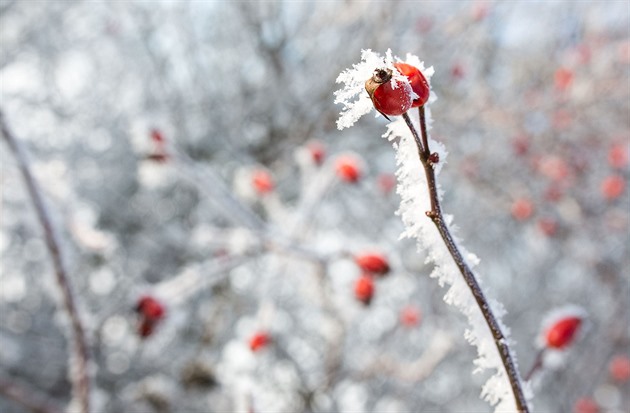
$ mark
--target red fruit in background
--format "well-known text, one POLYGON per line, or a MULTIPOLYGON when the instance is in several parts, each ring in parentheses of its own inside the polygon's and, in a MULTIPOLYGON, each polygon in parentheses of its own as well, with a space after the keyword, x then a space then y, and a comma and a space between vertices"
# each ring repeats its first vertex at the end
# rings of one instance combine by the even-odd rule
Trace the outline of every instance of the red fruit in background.
POLYGON ((365 87, 376 109, 385 116, 396 116, 401 115, 409 110, 412 105, 412 90, 410 85, 397 81, 395 89, 392 77, 391 70, 377 69, 372 77, 366 81, 365 87))
POLYGON ((570 170, 569 166, 565 160, 557 156, 550 155, 542 157, 537 163, 537 167, 540 173, 550 179, 557 181, 562 181, 566 180, 569 176, 570 170))
POLYGON ((599 408, 597 404, 591 399, 586 397, 582 397, 575 402, 573 409, 573 413, 599 413, 599 408))
POLYGON ((151 296, 142 296, 138 301, 136 307, 136 311, 146 320, 154 322, 162 319, 165 315, 166 311, 164 305, 160 301, 155 298, 151 296))
POLYGON ((325 146, 321 142, 317 141, 312 141, 307 144, 307 149, 309 153, 314 164, 318 165, 318 166, 322 164, 324 160, 326 153, 325 146))
POLYGON ((365 272, 373 274, 381 275, 385 275, 390 271, 390 267, 387 259, 384 255, 377 253, 363 253, 365 254, 356 255, 354 258, 357 265, 365 272))
POLYGON ((369 305, 373 297, 375 286, 372 277, 369 275, 365 274, 358 278, 355 283, 354 288, 355 297, 365 305, 369 305))
POLYGON ((533 203, 529 199, 523 198, 515 200, 511 207, 511 213, 514 218, 520 221, 526 220, 526 219, 530 218, 533 213, 534 209, 533 203))
POLYGON ((252 351, 256 352, 267 346, 271 340, 270 336, 265 332, 257 332, 250 338, 249 342, 249 346, 252 351))
POLYGON ((404 63, 399 62, 394 64, 394 67, 401 73, 407 77, 413 91, 418 97, 413 100, 411 107, 418 107, 424 105, 428 100, 430 95, 430 91, 428 83, 426 79, 419 69, 414 66, 404 63))
POLYGON ((628 163, 628 158, 630 150, 627 144, 617 143, 612 146, 609 150, 608 155, 608 162, 611 167, 621 169, 627 167, 628 163))
POLYGON ((156 129, 152 129, 150 132, 150 136, 152 140, 156 143, 162 143, 165 141, 164 136, 160 130, 156 129))
POLYGON ((573 81, 573 72, 566 68, 560 68, 555 71, 554 77, 554 83, 556 90, 561 91, 568 89, 571 85, 573 81))
POLYGON ((400 314, 400 318, 401 324, 407 327, 415 327, 420 323, 421 319, 421 312, 417 307, 409 305, 402 309, 400 314))
POLYGON ((464 69, 462 65, 458 63, 455 63, 451 68, 451 76, 456 79, 461 79, 464 77, 465 73, 464 69))
POLYGON ((528 152, 530 143, 529 144, 529 139, 527 135, 519 135, 513 139, 512 144, 515 154, 520 156, 525 154, 528 152))
POLYGON ((356 157, 347 155, 337 157, 335 164, 335 168, 337 176, 342 180, 346 182, 353 183, 357 182, 360 178, 362 174, 360 167, 360 161, 356 157))
POLYGON ((566 110, 562 109, 558 109, 553 113, 552 122, 553 128, 556 130, 562 130, 567 128, 571 125, 573 118, 570 112, 566 110))
POLYGON ((609 373, 612 379, 619 382, 627 382, 630 378, 630 359, 626 356, 621 355, 615 357, 610 361, 609 366, 609 373))
POLYGON ((384 195, 388 194, 392 191, 396 184, 396 177, 392 174, 387 174, 385 173, 378 176, 377 180, 378 186, 380 190, 384 195))
POLYGON ((416 29, 419 33, 424 34, 428 33, 430 31, 433 26, 433 20, 429 17, 425 16, 421 16, 416 22, 416 29))
POLYGON ((625 190, 625 181, 623 177, 619 175, 611 175, 604 179, 601 184, 600 188, 603 196, 608 200, 613 200, 621 196, 625 190))
POLYGON ((545 333, 545 345, 550 348, 559 349, 563 349, 572 344, 575 339, 583 320, 581 317, 573 316, 570 316, 559 319, 548 327, 545 333))
POLYGON ((257 193, 263 195, 268 193, 272 191, 275 187, 273 179, 271 175, 267 170, 260 169, 253 172, 252 177, 252 184, 257 193))
POLYGON ((538 227, 543 234, 550 237, 556 234, 557 230, 557 223, 554 219, 550 218, 542 218, 538 220, 538 227))

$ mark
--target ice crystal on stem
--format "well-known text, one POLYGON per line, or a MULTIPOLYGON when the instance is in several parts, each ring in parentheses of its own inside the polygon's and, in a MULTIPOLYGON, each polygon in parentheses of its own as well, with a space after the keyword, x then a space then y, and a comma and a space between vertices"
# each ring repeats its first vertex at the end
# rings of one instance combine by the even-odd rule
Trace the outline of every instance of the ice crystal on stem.
MULTIPOLYGON (((418 113, 425 117, 425 125, 420 125, 407 114, 386 126, 389 130, 382 136, 393 142, 398 166, 397 174, 398 184, 397 191, 401 198, 401 204, 397 214, 401 216, 405 229, 402 237, 415 238, 419 248, 427 252, 427 261, 435 265, 431 277, 436 278, 441 286, 447 286, 448 290, 444 297, 445 302, 454 306, 467 317, 470 327, 465 334, 466 339, 478 349, 478 357, 475 361, 476 371, 489 370, 494 372, 482 389, 481 397, 495 407, 496 412, 527 410, 516 364, 510 353, 508 331, 500 320, 506 310, 497 302, 486 300, 479 286, 480 282, 469 270, 479 262, 478 258, 458 245, 458 240, 452 238, 448 229, 452 224, 452 216, 442 215, 439 205, 442 195, 442 191, 434 178, 439 174, 447 155, 445 148, 441 143, 429 139, 426 135, 431 123, 430 113, 425 106, 418 113), (410 128, 423 131, 424 144, 410 132, 410 128), (439 163, 427 163, 431 156, 440 159, 439 163), (433 194, 426 189, 432 185, 436 188, 433 194), (427 211, 431 211, 432 219, 427 218, 427 211)), ((336 93, 336 103, 343 103, 344 108, 338 121, 339 129, 350 126, 373 108, 367 93, 360 93, 365 82, 376 68, 388 67, 401 59, 393 58, 389 50, 384 59, 369 50, 363 50, 362 61, 342 73, 336 81, 345 83, 346 87, 336 93), (357 94, 359 99, 351 101, 357 94)), ((405 62, 419 68, 428 81, 433 73, 433 68, 426 69, 417 57, 408 54, 405 62)), ((429 103, 435 101, 435 95, 431 92, 429 103)))

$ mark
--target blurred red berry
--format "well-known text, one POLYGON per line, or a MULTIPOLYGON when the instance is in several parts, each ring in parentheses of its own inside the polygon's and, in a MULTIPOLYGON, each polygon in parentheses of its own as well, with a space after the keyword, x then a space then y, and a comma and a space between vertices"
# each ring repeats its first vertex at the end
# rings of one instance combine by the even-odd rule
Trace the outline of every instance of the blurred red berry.
POLYGON ((152 129, 150 132, 150 136, 153 142, 154 141, 156 143, 162 143, 165 141, 164 136, 160 130, 156 129, 152 129))
POLYGON ((349 155, 345 155, 337 157, 335 164, 335 168, 337 176, 342 180, 346 182, 353 183, 357 182, 360 178, 362 174, 360 167, 360 161, 356 157, 349 155))
POLYGON ((513 149, 516 155, 524 155, 528 152, 529 148, 529 139, 527 135, 522 134, 517 136, 512 140, 512 143, 513 149))
POLYGON ((560 319, 555 322, 548 327, 545 333, 545 343, 547 347, 557 349, 563 349, 572 344, 575 339, 583 320, 581 317, 575 316, 568 316, 560 319))
POLYGON ((547 201, 554 202, 558 202, 563 197, 564 193, 562 189, 557 185, 556 186, 555 184, 550 186, 546 189, 544 193, 544 197, 547 201))
POLYGON ((465 73, 463 66, 459 63, 455 63, 451 68, 451 76, 456 79, 461 79, 464 77, 465 73))
POLYGON ((557 231, 557 223, 554 219, 550 218, 542 218, 538 220, 538 227, 543 234, 550 237, 555 235, 557 231))
POLYGON ((272 177, 270 173, 266 170, 262 169, 258 169, 253 172, 252 177, 252 184, 257 193, 263 195, 273 191, 275 185, 272 177))
POLYGON ((477 22, 481 21, 486 18, 489 13, 490 9, 490 8, 489 4, 483 1, 478 1, 473 4, 473 9, 472 7, 471 13, 473 20, 477 22))
POLYGON ((591 398, 583 397, 575 402, 573 409, 573 413, 599 413, 599 408, 597 404, 591 398))
POLYGON ((365 305, 369 305, 373 297, 374 292, 375 288, 372 276, 365 274, 358 278, 355 283, 354 288, 355 297, 365 305))
POLYGON ((515 200, 511 207, 511 213, 514 218, 520 221, 526 220, 532 216, 534 209, 533 203, 529 199, 523 198, 515 200))
POLYGON ((323 163, 326 153, 325 146, 321 142, 317 141, 311 141, 307 144, 307 148, 313 163, 319 166, 323 163))
POLYGON ((161 302, 154 297, 150 296, 142 296, 138 301, 136 307, 136 311, 145 319, 154 322, 160 320, 164 317, 166 312, 165 307, 161 302))
POLYGON ((410 85, 402 82, 397 82, 395 88, 391 70, 377 69, 372 77, 365 82, 365 87, 375 107, 379 112, 387 117, 389 115, 394 116, 401 115, 409 110, 412 105, 412 90, 410 85))
POLYGON ((386 195, 392 191, 396 184, 396 177, 392 174, 382 173, 384 174, 379 175, 377 179, 378 186, 381 192, 386 195))
POLYGON ((354 258, 357 265, 365 272, 373 274, 381 275, 385 275, 390 271, 390 267, 387 258, 383 255, 379 253, 363 253, 365 254, 356 255, 354 258))
POLYGON ((419 309, 414 306, 410 305, 405 307, 401 310, 400 316, 400 320, 402 325, 408 327, 415 327, 420 323, 421 319, 421 313, 419 309))
POLYGON ((426 79, 419 69, 414 66, 404 63, 399 62, 394 64, 395 68, 402 74, 406 76, 413 91, 418 97, 413 100, 411 107, 418 107, 424 105, 428 100, 430 95, 430 91, 428 83, 426 79))
POLYGON ((626 144, 620 143, 616 143, 609 149, 608 156, 608 162, 611 167, 621 169, 627 167, 629 158, 630 147, 626 144))
POLYGON ((569 177, 570 171, 569 165, 567 163, 563 158, 556 156, 551 155, 549 156, 545 156, 540 159, 537 164, 539 172, 548 178, 557 181, 564 181, 569 177))
POLYGON ((612 175, 607 177, 602 181, 600 189, 605 199, 609 200, 613 200, 618 198, 624 193, 626 184, 624 178, 619 175, 612 175))
POLYGON ((573 73, 570 69, 564 68, 560 68, 555 71, 554 77, 554 83, 556 90, 561 91, 568 89, 571 85, 573 81, 573 73))
POLYGON ((621 382, 627 382, 630 378, 630 358, 624 355, 620 355, 615 357, 610 361, 609 366, 609 373, 611 377, 616 381, 621 382))
POLYGON ((267 346, 271 340, 270 335, 265 332, 257 332, 250 338, 249 342, 249 346, 252 351, 256 352, 267 346))

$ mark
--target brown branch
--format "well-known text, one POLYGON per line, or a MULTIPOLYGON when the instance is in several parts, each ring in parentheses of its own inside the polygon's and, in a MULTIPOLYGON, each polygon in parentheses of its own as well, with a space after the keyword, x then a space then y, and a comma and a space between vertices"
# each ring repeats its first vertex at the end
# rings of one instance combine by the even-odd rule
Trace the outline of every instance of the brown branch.
POLYGON ((522 387, 520 375, 517 369, 506 338, 497 319, 474 274, 464 259, 450 232, 443 217, 440 201, 438 194, 436 177, 432 164, 429 160, 430 153, 424 108, 420 106, 419 111, 422 139, 421 141, 417 131, 407 113, 403 114, 404 119, 412 133, 417 144, 419 157, 425 171, 431 203, 431 210, 425 213, 436 226, 448 250, 474 297, 476 302, 484 317, 494 339, 514 395, 518 412, 529 413, 529 408, 522 387))
POLYGON ((58 237, 49 215, 48 210, 37 183, 31 172, 26 156, 21 146, 8 127, 2 111, 0 109, 0 129, 4 138, 16 159, 19 169, 23 177, 44 234, 46 245, 52 260, 57 284, 60 290, 62 298, 62 304, 70 320, 74 344, 73 355, 70 360, 69 369, 72 382, 74 396, 78 398, 81 413, 89 413, 90 401, 90 380, 88 370, 89 354, 86 336, 83 325, 78 313, 77 307, 71 287, 61 252, 58 237))
POLYGON ((35 413, 61 413, 62 409, 47 400, 49 397, 33 389, 27 388, 14 382, 7 381, 3 378, 0 378, 0 395, 5 397, 35 413))

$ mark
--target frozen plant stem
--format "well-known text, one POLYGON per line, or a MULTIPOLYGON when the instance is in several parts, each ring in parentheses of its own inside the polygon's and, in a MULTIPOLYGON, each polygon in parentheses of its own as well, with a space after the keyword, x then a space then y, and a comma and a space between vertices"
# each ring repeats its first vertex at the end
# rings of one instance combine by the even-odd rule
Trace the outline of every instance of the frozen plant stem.
POLYGON ((523 391, 519 373, 512 357, 508 343, 494 314, 473 272, 465 261, 454 240, 444 220, 439 199, 436 179, 433 164, 430 159, 431 154, 429 146, 424 106, 419 106, 421 137, 420 137, 407 112, 402 115, 413 136, 417 146, 419 158, 425 170, 430 198, 431 208, 426 214, 436 226, 449 252, 471 291, 480 310, 491 332, 511 386, 516 403, 517 412, 530 413, 523 391))
POLYGON ((60 245, 57 234, 53 226, 45 203, 40 190, 31 172, 24 152, 7 125, 3 112, 0 109, 0 130, 15 158, 26 185, 39 221, 44 233, 45 241, 53 263, 57 284, 61 292, 62 304, 70 320, 73 339, 71 363, 68 367, 72 383, 74 395, 77 399, 81 413, 89 413, 90 401, 90 381, 88 370, 89 354, 85 330, 78 313, 77 307, 68 277, 65 265, 61 254, 60 245))

